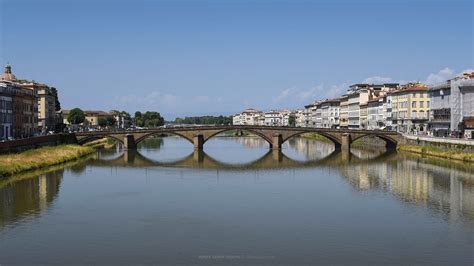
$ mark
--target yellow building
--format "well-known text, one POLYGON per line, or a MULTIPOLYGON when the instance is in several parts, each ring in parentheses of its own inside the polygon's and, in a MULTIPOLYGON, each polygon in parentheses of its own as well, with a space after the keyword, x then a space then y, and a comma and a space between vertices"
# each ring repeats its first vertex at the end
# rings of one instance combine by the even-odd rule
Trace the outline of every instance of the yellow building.
MULTIPOLYGON (((114 114, 112 113, 107 112, 98 110, 85 110, 84 113, 85 116, 85 120, 81 125, 85 127, 91 128, 95 128, 99 127, 99 119, 101 118, 114 117, 114 114)), ((70 125, 70 124, 67 119, 69 114, 70 110, 65 109, 61 110, 61 111, 63 118, 63 124, 66 125, 70 125)))
POLYGON ((52 88, 44 84, 33 82, 28 82, 26 83, 22 83, 23 87, 33 90, 37 92, 38 102, 38 127, 39 131, 45 133, 49 131, 55 131, 56 127, 56 98, 53 93, 52 88))
POLYGON ((410 83, 391 93, 392 105, 392 113, 393 125, 398 132, 418 134, 424 134, 427 129, 430 101, 427 86, 421 83, 410 83))

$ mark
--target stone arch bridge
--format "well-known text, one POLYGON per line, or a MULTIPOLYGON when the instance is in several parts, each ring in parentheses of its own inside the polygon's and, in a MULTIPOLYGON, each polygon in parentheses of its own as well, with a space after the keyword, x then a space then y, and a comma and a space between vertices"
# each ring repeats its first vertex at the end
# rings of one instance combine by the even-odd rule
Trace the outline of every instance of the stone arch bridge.
POLYGON ((214 125, 210 126, 174 127, 164 127, 148 129, 113 131, 101 131, 81 132, 75 133, 76 140, 80 145, 100 138, 109 137, 117 140, 122 143, 125 149, 136 149, 138 143, 151 136, 159 134, 172 134, 180 136, 191 142, 194 146, 194 150, 202 150, 205 143, 211 138, 221 133, 233 130, 238 132, 243 131, 247 131, 259 136, 268 142, 271 149, 281 149, 283 143, 294 136, 298 136, 305 133, 315 133, 324 136, 334 143, 336 150, 350 150, 351 143, 360 138, 367 136, 375 136, 385 141, 387 148, 392 149, 396 148, 397 144, 403 141, 403 136, 394 131, 366 130, 342 129, 316 128, 286 127, 260 126, 232 125, 233 126, 214 125))

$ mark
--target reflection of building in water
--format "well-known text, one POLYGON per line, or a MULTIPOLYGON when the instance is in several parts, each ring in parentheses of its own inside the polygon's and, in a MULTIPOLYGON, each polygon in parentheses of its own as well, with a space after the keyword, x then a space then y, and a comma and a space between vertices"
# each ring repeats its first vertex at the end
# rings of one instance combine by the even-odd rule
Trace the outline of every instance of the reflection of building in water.
POLYGON ((61 180, 63 175, 64 169, 40 175, 36 177, 18 181, 4 186, 0 188, 0 228, 17 221, 28 215, 36 214, 40 211, 45 208, 54 200, 58 193, 61 180))
POLYGON ((269 145, 268 142, 260 137, 235 137, 237 138, 233 138, 236 142, 248 148, 255 148, 266 147, 269 145))
POLYGON ((474 218, 474 181, 469 173, 457 170, 424 163, 413 160, 408 159, 389 162, 372 163, 369 161, 363 164, 349 164, 341 166, 341 174, 348 179, 349 183, 358 189, 363 189, 381 188, 387 190, 406 201, 414 202, 422 204, 427 204, 430 208, 435 209, 449 215, 450 219, 457 219, 460 217, 469 217, 472 221, 474 218))
POLYGON ((293 137, 286 142, 289 148, 294 150, 301 154, 304 154, 307 160, 313 160, 322 159, 326 157, 333 152, 335 148, 333 143, 319 141, 302 137, 293 137))

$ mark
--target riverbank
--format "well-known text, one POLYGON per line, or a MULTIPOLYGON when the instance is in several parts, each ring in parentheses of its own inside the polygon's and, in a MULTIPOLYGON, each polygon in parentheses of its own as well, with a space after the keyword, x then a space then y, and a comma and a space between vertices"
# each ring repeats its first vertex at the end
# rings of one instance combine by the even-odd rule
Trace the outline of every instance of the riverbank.
POLYGON ((18 153, 10 154, 0 155, 0 178, 22 173, 27 171, 41 169, 47 167, 56 165, 75 160, 87 155, 91 154, 95 151, 94 148, 70 144, 62 145, 38 148, 18 153))
POLYGON ((117 140, 110 138, 103 138, 85 144, 84 146, 91 147, 95 149, 103 148, 104 149, 109 149, 114 148, 117 144, 117 140))
POLYGON ((397 147, 397 151, 409 152, 419 154, 426 156, 430 156, 442 158, 447 159, 458 160, 466 162, 474 163, 474 153, 460 151, 456 151, 452 150, 451 151, 432 146, 417 146, 413 145, 399 144, 397 147))

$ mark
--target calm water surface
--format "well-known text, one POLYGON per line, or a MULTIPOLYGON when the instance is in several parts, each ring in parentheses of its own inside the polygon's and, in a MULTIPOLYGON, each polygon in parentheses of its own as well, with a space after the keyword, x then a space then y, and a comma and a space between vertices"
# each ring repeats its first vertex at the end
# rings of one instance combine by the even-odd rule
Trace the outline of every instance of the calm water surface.
POLYGON ((194 152, 191 144, 178 137, 146 139, 140 146, 138 152, 124 152, 119 149, 100 152, 89 160, 42 174, 29 174, 0 181, 0 265, 23 264, 237 264, 249 265, 348 264, 403 264, 474 265, 474 181, 472 165, 461 165, 407 156, 381 150, 367 151, 354 149, 350 155, 335 151, 331 144, 300 138, 291 139, 281 152, 269 152, 266 142, 258 138, 213 138, 206 143, 204 153, 194 152))

